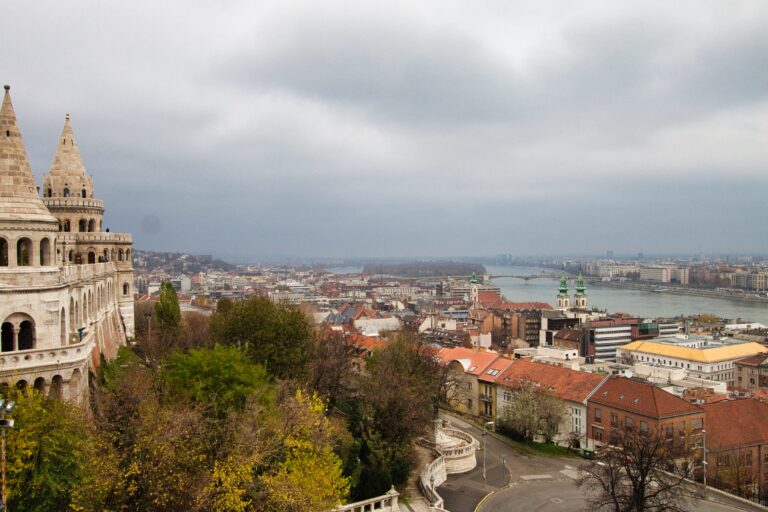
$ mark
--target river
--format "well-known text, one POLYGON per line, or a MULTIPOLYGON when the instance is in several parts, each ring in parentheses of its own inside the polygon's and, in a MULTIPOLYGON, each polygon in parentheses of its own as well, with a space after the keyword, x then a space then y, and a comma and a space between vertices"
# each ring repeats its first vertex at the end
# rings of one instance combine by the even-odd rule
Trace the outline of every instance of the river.
MULTIPOLYGON (((588 306, 615 312, 625 312, 642 317, 673 317, 679 315, 694 315, 704 313, 711 313, 724 318, 740 318, 768 325, 768 304, 755 303, 716 298, 648 292, 635 290, 598 287, 590 288, 587 282, 588 306)), ((513 278, 497 278, 491 282, 500 287, 503 295, 512 302, 539 301, 555 305, 559 284, 558 279, 534 279, 529 281, 513 278)), ((553 272, 552 270, 528 267, 515 267, 486 265, 487 272, 491 275, 528 275, 553 272)), ((574 294, 574 283, 570 281, 570 295, 574 294)))
MULTIPOLYGON (((588 305, 611 312, 625 312, 645 318, 670 317, 711 313, 723 318, 734 319, 739 318, 768 325, 768 304, 737 301, 720 298, 716 298, 648 292, 635 290, 598 287, 590 287, 587 282, 588 305)), ((500 287, 503 295, 511 302, 545 302, 555 306, 559 285, 558 279, 535 279, 528 281, 515 278, 497 278, 491 282, 500 287)), ((541 268, 486 265, 487 273, 491 275, 531 275, 554 272, 554 270, 541 268)), ((362 272, 362 266, 327 268, 337 274, 348 274, 362 272)), ((571 297, 574 292, 574 282, 569 284, 571 297)))

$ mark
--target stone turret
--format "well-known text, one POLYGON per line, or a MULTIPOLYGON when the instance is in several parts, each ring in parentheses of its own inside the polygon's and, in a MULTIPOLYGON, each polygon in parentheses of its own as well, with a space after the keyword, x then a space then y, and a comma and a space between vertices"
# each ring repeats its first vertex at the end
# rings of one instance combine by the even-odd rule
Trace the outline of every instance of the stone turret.
POLYGON ((93 198, 93 179, 87 176, 76 140, 71 126, 70 115, 67 113, 61 135, 58 140, 57 147, 49 172, 45 177, 43 182, 44 202, 50 211, 58 218, 61 232, 101 232, 104 210, 102 201, 93 198))
POLYGON ((34 228, 50 230, 51 225, 56 232, 55 219, 48 211, 39 197, 23 140, 17 125, 16 118, 10 95, 10 85, 4 85, 5 92, 0 113, 0 219, 4 222, 32 222, 43 225, 34 228))
POLYGON ((48 267, 55 264, 54 246, 58 225, 56 218, 47 210, 38 195, 24 143, 17 125, 16 118, 10 96, 10 86, 4 85, 5 92, 0 113, 0 267, 15 267, 24 272, 39 271, 41 267, 48 267))

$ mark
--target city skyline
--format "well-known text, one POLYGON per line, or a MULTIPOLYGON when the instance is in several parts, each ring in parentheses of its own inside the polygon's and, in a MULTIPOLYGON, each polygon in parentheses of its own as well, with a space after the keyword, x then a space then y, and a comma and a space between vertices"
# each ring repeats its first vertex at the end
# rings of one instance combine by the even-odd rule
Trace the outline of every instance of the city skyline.
POLYGON ((74 132, 97 194, 111 205, 104 227, 134 233, 137 249, 240 255, 247 257, 413 257, 427 254, 578 254, 695 253, 767 253, 768 241, 755 235, 752 226, 768 216, 765 200, 768 118, 767 34, 768 6, 762 2, 593 4, 575 9, 565 2, 468 5, 459 3, 390 4, 231 3, 210 7, 198 2, 105 6, 92 2, 44 3, 36 10, 14 0, 4 11, 9 22, 0 53, 4 83, 11 83, 20 126, 38 186, 49 169, 64 114, 71 111, 74 132))

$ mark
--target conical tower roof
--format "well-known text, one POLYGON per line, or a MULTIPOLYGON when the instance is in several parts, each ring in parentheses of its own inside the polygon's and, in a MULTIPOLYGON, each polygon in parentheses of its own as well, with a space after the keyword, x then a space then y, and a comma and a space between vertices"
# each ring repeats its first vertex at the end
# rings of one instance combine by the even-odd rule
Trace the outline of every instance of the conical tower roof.
POLYGON ((70 124, 70 115, 66 113, 64 125, 49 173, 54 176, 68 176, 82 178, 86 176, 85 168, 70 124))
POLYGON ((24 144, 16 122, 16 118, 9 92, 10 86, 4 85, 5 92, 0 113, 0 220, 34 220, 50 222, 57 222, 44 205, 39 197, 24 144))

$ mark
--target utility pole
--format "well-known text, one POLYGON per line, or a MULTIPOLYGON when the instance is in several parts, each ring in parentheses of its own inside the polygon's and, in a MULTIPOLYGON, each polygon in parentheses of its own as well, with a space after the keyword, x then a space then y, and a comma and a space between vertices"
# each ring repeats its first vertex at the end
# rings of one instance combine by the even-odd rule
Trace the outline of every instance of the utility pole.
POLYGON ((1 464, 2 482, 2 512, 7 511, 6 469, 6 440, 7 428, 14 428, 14 420, 11 418, 6 418, 6 415, 11 413, 15 405, 15 401, 8 401, 7 404, 5 399, 0 399, 0 430, 1 442, 0 457, 2 460, 1 464))
POLYGON ((493 421, 487 421, 489 422, 484 422, 483 427, 483 478, 484 488, 486 485, 486 470, 487 448, 487 430, 486 430, 489 425, 491 426, 495 425, 493 421))

